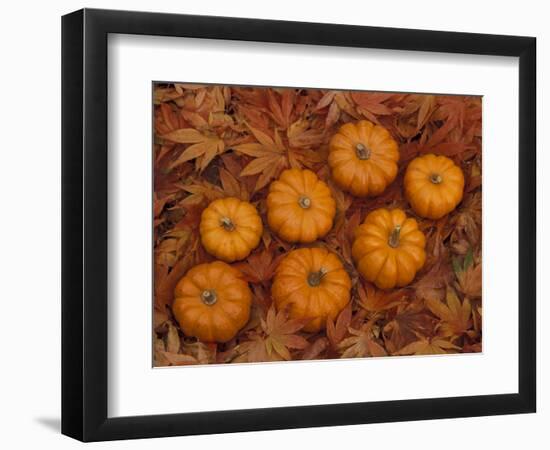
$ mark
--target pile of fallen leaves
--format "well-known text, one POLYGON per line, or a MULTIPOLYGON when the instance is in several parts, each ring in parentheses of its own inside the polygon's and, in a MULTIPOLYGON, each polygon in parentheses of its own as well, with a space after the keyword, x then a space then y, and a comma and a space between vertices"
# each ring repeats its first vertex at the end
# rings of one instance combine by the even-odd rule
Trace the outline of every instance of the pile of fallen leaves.
POLYGON ((310 89, 290 89, 192 85, 175 83, 154 85, 154 361, 156 366, 218 363, 363 357, 374 356, 481 352, 481 121, 482 113, 480 97, 358 92, 310 89), (205 343, 183 335, 170 310, 175 284, 192 266, 214 260, 201 246, 198 230, 201 212, 214 199, 232 196, 251 202, 257 209, 266 225, 266 194, 269 183, 288 167, 309 168, 330 186, 337 205, 334 227, 326 237, 312 245, 325 247, 340 256, 353 281, 352 301, 324 331, 314 334, 302 332, 303 322, 288 319, 284 312, 275 312, 270 295, 270 288, 275 269, 282 256, 295 247, 279 239, 265 225, 261 243, 246 260, 235 263, 250 284, 254 297, 250 321, 233 340, 225 344, 205 343), (379 290, 359 276, 351 258, 352 233, 369 212, 382 206, 390 208, 399 207, 416 218, 427 239, 427 262, 409 287, 386 291, 379 290), (366 119, 387 128, 400 145, 399 175, 381 196, 371 198, 355 198, 333 185, 326 162, 330 138, 343 123, 366 119), (416 217, 403 196, 403 174, 408 163, 415 157, 427 153, 436 153, 452 158, 463 170, 466 182, 463 201, 451 214, 437 221, 416 217))

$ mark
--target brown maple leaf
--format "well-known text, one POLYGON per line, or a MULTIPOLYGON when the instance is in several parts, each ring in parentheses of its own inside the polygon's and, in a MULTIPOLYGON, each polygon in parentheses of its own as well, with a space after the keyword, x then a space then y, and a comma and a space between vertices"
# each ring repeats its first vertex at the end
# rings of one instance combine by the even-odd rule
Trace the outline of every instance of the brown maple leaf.
POLYGON ((406 305, 399 306, 396 313, 391 320, 387 322, 383 329, 383 334, 386 346, 389 352, 394 352, 415 340, 420 336, 428 336, 433 333, 436 321, 425 309, 422 301, 417 299, 406 305))
POLYGON ((404 302, 408 294, 407 289, 398 289, 394 291, 388 291, 376 289, 371 283, 363 282, 357 284, 357 289, 359 297, 359 305, 370 312, 377 312, 387 310, 399 305, 404 302))
POLYGON ((337 346, 343 352, 341 356, 343 358, 365 357, 370 356, 374 357, 387 356, 387 353, 383 346, 379 343, 375 335, 377 330, 372 319, 358 329, 349 328, 349 332, 352 336, 345 339, 337 346))
POLYGON ((461 348, 440 337, 435 337, 433 338, 421 338, 416 341, 411 343, 394 353, 394 355, 430 355, 439 354, 456 353, 461 348))
POLYGON ((461 263, 458 258, 453 258, 453 268, 458 281, 457 286, 459 291, 471 298, 476 298, 481 297, 482 279, 482 268, 481 264, 475 264, 471 247, 470 247, 461 263))
MULTIPOLYGON (((288 319, 287 313, 283 310, 276 312, 273 306, 268 311, 265 319, 261 319, 261 334, 252 334, 249 341, 246 341, 239 345, 239 350, 244 359, 249 362, 288 360, 293 359, 289 350, 296 349, 304 349, 310 345, 304 337, 296 334, 308 321, 295 319, 288 319)), ((239 357, 239 361, 243 359, 239 357)))
POLYGON ((215 157, 223 153, 226 149, 224 141, 217 136, 213 135, 206 135, 193 128, 186 128, 172 131, 162 136, 165 139, 176 143, 185 144, 191 144, 170 164, 169 168, 172 169, 180 165, 185 162, 196 159, 196 168, 201 173, 215 157))
POLYGON ((320 357, 325 351, 329 347, 329 342, 327 338, 323 336, 321 336, 314 341, 310 346, 305 349, 301 356, 301 360, 309 360, 320 359, 320 357))
POLYGON ((407 139, 415 136, 425 127, 436 107, 436 100, 434 95, 407 95, 397 107, 400 110, 395 119, 395 126, 399 135, 407 139))
POLYGON ((281 128, 286 129, 289 125, 293 115, 297 90, 293 88, 289 88, 287 89, 279 89, 278 92, 274 89, 267 89, 267 105, 272 118, 281 128))
POLYGON ((155 266, 155 280, 154 284, 155 300, 155 306, 161 310, 172 303, 174 296, 174 290, 177 283, 180 279, 191 267, 194 261, 193 254, 188 252, 179 261, 178 260, 170 271, 167 266, 163 266, 157 262, 155 266))
POLYGON ((284 255, 275 255, 273 247, 270 247, 263 250, 251 254, 245 261, 241 261, 234 264, 244 276, 247 281, 253 283, 262 283, 270 281, 279 262, 284 255))
POLYGON ((279 176, 280 172, 288 166, 288 162, 287 153, 278 133, 275 131, 275 140, 261 130, 249 126, 250 130, 258 142, 256 143, 246 143, 235 146, 234 151, 255 158, 241 171, 240 176, 244 177, 248 176, 259 175, 256 182, 255 191, 259 190, 266 186, 269 182, 279 176))
POLYGON ((167 103, 163 103, 157 108, 155 108, 155 115, 154 119, 155 123, 155 131, 161 136, 183 127, 187 125, 185 119, 179 114, 176 111, 172 104, 167 103))
POLYGON ((441 299, 445 298, 446 292, 446 287, 453 277, 453 272, 451 267, 444 258, 439 257, 427 272, 420 276, 416 282, 411 286, 415 291, 417 297, 422 298, 441 299))
POLYGON ((466 297, 462 303, 455 292, 451 287, 447 287, 446 304, 434 298, 426 299, 426 304, 432 313, 441 319, 441 321, 436 328, 440 336, 445 337, 449 337, 452 341, 468 331, 472 326, 471 316, 472 312, 470 301, 466 297))
POLYGON ((385 115, 391 115, 393 112, 388 106, 383 103, 384 102, 393 96, 393 94, 383 93, 355 92, 350 93, 351 98, 355 102, 357 111, 369 120, 378 124, 379 120, 378 116, 385 115))
POLYGON ((327 320, 327 324, 326 333, 330 343, 335 350, 341 342, 348 333, 348 330, 351 322, 352 316, 352 305, 350 301, 347 306, 340 312, 336 320, 336 324, 330 317, 327 320))
POLYGON ((453 232, 451 238, 453 242, 461 239, 465 239, 474 247, 480 245, 481 237, 481 228, 482 222, 481 215, 482 199, 481 192, 477 191, 470 195, 466 195, 462 203, 457 212, 451 220, 450 224, 453 228, 453 232))
POLYGON ((153 103, 156 105, 174 100, 182 96, 182 92, 177 90, 173 87, 162 87, 156 86, 154 90, 154 96, 153 103))

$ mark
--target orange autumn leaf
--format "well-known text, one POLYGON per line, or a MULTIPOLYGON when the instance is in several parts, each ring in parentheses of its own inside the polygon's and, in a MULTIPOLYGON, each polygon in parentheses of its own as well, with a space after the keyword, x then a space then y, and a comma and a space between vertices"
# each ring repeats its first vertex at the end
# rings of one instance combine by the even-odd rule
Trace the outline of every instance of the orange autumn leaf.
POLYGON ((275 140, 264 132, 258 129, 249 126, 250 131, 257 140, 257 143, 241 144, 234 147, 235 151, 255 158, 241 171, 240 176, 251 176, 260 174, 255 187, 256 191, 266 186, 272 180, 277 177, 282 170, 288 165, 286 150, 278 139, 279 135, 275 131, 275 140))
POLYGON ((351 336, 343 340, 337 347, 342 351, 341 358, 365 357, 370 356, 374 357, 387 356, 387 352, 378 340, 374 333, 376 333, 373 321, 369 321, 358 329, 349 328, 349 332, 351 336))
POLYGON ((395 291, 388 291, 377 289, 370 283, 358 284, 359 304, 368 311, 375 312, 386 310, 402 304, 407 295, 407 291, 404 289, 399 289, 395 291))
POLYGON ((426 300, 426 304, 432 313, 442 320, 436 327, 440 336, 454 338, 458 337, 469 330, 472 326, 471 315, 472 311, 470 301, 466 297, 462 303, 452 288, 447 287, 446 304, 434 298, 426 300))
POLYGON ((438 337, 430 339, 422 338, 406 346, 393 354, 398 355, 431 355, 452 353, 456 353, 461 348, 448 341, 438 337))
POLYGON ((308 321, 293 319, 288 319, 286 312, 282 311, 276 312, 273 306, 268 311, 266 318, 261 320, 261 328, 263 335, 254 335, 251 340, 239 345, 241 351, 245 354, 248 362, 261 361, 286 360, 292 360, 289 349, 305 349, 309 344, 305 338, 296 334, 308 321))
POLYGON ((163 136, 166 139, 180 143, 193 143, 182 152, 169 166, 172 169, 187 161, 197 159, 196 166, 199 172, 202 172, 208 165, 214 157, 224 152, 225 148, 224 141, 216 137, 208 137, 203 135, 197 131, 192 129, 184 129, 175 131, 163 136))
POLYGON ((473 265, 464 271, 457 274, 458 284, 459 290, 467 296, 474 298, 481 296, 482 278, 482 268, 481 263, 477 265, 473 265))
POLYGON ((348 332, 352 317, 352 303, 350 302, 340 313, 336 319, 336 323, 330 318, 327 319, 327 329, 326 331, 328 339, 333 348, 337 348, 348 332))
POLYGON ((386 323, 383 329, 383 333, 386 347, 392 353, 406 345, 414 341, 420 336, 429 336, 433 334, 437 321, 427 312, 422 301, 417 299, 407 304, 403 304, 398 307, 393 318, 386 323))
POLYGON ((246 280, 252 283, 260 283, 268 281, 273 277, 276 267, 282 256, 274 256, 271 249, 266 249, 261 252, 256 252, 247 257, 246 260, 234 264, 234 266, 238 268, 244 276, 246 280))

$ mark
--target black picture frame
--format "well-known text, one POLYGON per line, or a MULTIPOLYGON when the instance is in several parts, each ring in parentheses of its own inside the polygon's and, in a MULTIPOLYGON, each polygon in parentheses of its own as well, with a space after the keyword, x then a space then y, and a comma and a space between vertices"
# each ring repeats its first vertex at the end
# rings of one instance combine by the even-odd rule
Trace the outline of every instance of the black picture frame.
POLYGON ((535 412, 536 406, 536 79, 536 38, 479 34, 232 18, 84 9, 62 17, 62 433, 83 441, 91 441, 341 425, 535 412), (107 38, 110 33, 284 43, 488 55, 514 56, 519 58, 519 293, 519 393, 492 395, 257 409, 111 418, 107 416, 108 383, 107 296, 108 241, 107 212, 107 38))

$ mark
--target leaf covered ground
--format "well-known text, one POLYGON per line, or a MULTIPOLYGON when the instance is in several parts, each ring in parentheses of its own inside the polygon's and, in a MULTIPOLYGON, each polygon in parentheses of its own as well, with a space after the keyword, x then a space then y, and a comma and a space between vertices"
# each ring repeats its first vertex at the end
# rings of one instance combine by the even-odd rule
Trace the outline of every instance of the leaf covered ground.
POLYGON ((263 88, 173 83, 154 85, 154 362, 155 366, 409 355, 480 352, 482 339, 481 270, 481 186, 482 110, 480 97, 344 91, 284 88, 263 88), (271 280, 278 262, 284 254, 296 247, 279 239, 265 225, 261 243, 246 260, 234 263, 248 281, 254 296, 250 320, 234 339, 225 344, 205 343, 183 335, 170 310, 175 284, 194 265, 215 260, 202 248, 198 231, 201 212, 214 199, 231 196, 252 202, 266 223, 266 198, 268 185, 285 169, 291 167, 311 169, 329 185, 338 206, 334 226, 327 236, 312 245, 325 247, 340 256, 353 282, 352 301, 325 330, 315 334, 302 332, 303 324, 274 309, 270 295, 271 280), (379 290, 359 276, 350 257, 353 231, 370 211, 380 207, 399 207, 416 218, 427 239, 427 262, 410 286, 386 291, 379 290), (365 119, 385 127, 400 144, 399 175, 378 198, 356 198, 343 192, 332 183, 326 162, 330 138, 343 123, 365 119), (465 178, 464 199, 454 211, 437 221, 416 217, 403 196, 403 175, 408 162, 425 152, 448 156, 462 168, 465 178))

